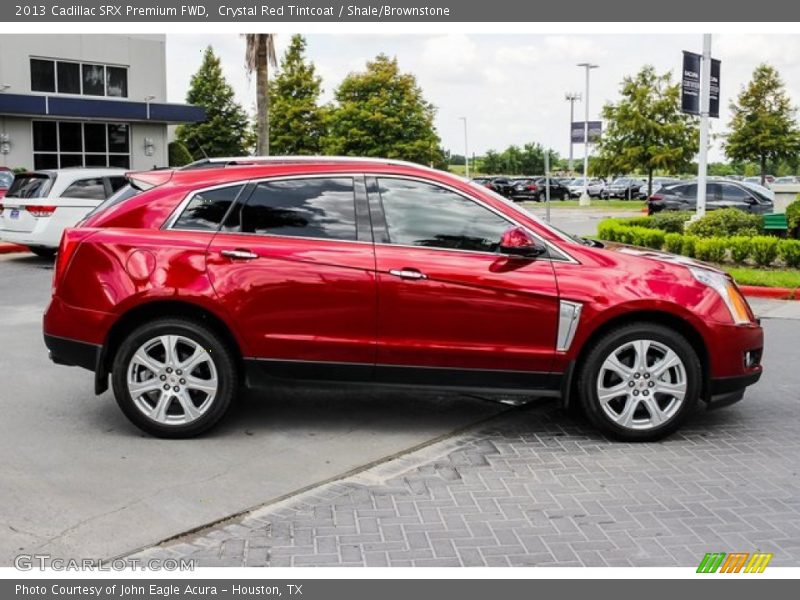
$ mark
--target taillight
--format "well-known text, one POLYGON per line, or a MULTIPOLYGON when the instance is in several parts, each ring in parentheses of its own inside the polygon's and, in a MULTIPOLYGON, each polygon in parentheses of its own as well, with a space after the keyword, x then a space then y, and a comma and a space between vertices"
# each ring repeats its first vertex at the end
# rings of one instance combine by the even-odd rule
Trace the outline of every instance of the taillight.
POLYGON ((664 200, 663 196, 658 194, 654 194, 650 196, 649 201, 654 202, 660 202, 664 200))
POLYGON ((66 272, 68 266, 75 252, 83 240, 96 231, 89 229, 65 229, 63 233, 57 253, 56 261, 54 267, 53 288, 54 293, 61 279, 66 272))
POLYGON ((31 205, 25 207, 30 214, 35 217, 50 217, 56 211, 57 207, 50 205, 31 205))
POLYGON ((531 191, 535 191, 539 188, 536 185, 532 184, 527 186, 527 190, 531 191))

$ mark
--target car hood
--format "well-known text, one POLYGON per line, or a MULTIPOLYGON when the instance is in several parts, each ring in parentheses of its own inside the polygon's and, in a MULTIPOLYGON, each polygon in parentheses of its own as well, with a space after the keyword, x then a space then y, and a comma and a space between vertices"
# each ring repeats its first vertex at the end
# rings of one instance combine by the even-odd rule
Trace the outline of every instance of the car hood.
POLYGON ((685 267, 696 267, 724 274, 726 273, 714 265, 688 257, 673 254, 648 248, 608 242, 602 242, 603 246, 602 250, 637 259, 641 259, 647 261, 653 261, 663 264, 665 263, 685 267))

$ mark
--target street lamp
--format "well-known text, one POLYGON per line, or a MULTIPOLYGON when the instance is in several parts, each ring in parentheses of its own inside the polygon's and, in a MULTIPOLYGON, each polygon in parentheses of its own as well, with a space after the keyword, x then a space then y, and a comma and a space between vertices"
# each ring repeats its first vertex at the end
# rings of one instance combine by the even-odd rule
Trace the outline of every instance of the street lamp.
POLYGON ((465 161, 465 175, 468 180, 470 178, 469 163, 468 135, 467 130, 467 117, 460 117, 459 119, 463 121, 464 131, 464 141, 465 155, 464 153, 465 161))
POLYGON ((588 172, 589 124, 589 105, 590 73, 592 69, 598 68, 599 65, 586 62, 576 65, 585 69, 585 110, 584 133, 584 164, 583 175, 584 181, 583 192, 578 203, 582 206, 587 206, 591 204, 588 192, 589 179, 588 172))
POLYGON ((576 92, 569 92, 565 94, 565 100, 570 103, 570 133, 569 156, 568 168, 571 174, 573 171, 573 152, 572 129, 572 124, 574 121, 574 103, 581 100, 581 94, 576 92))
POLYGON ((151 101, 155 99, 157 97, 154 95, 149 95, 144 98, 146 105, 146 119, 150 121, 150 105, 151 101))

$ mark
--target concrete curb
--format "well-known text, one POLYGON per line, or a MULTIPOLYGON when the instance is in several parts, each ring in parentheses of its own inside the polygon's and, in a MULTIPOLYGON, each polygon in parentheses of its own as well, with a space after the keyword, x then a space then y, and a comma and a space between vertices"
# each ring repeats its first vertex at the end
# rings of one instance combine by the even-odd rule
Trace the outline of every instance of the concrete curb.
POLYGON ((744 295, 750 297, 786 300, 800 300, 798 297, 798 290, 793 288, 783 288, 740 285, 739 288, 744 295))
POLYGON ((25 252, 29 252, 29 250, 26 246, 16 245, 17 244, 0 243, 0 255, 5 254, 18 253, 25 252))

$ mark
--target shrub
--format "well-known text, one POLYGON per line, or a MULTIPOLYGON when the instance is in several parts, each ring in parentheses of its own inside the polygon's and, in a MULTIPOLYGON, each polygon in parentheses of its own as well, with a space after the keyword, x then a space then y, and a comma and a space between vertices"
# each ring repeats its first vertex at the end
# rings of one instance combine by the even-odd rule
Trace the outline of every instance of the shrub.
POLYGON ((664 247, 666 251, 675 254, 681 254, 683 247, 684 240, 684 236, 679 233, 667 233, 664 237, 664 247))
POLYGON ((643 229, 641 234, 640 245, 654 249, 659 250, 663 247, 665 239, 665 232, 659 229, 643 229))
POLYGON ((779 242, 778 247, 779 256, 788 267, 796 268, 800 268, 800 240, 788 239, 784 239, 779 242))
POLYGON ((673 211, 666 212, 657 213, 651 217, 652 226, 663 231, 670 233, 683 233, 685 225, 692 213, 673 211))
POLYGON ((776 259, 778 251, 778 239, 774 237, 764 236, 751 237, 751 255, 753 259, 758 266, 768 266, 776 259))
POLYGON ((711 211, 700 219, 689 224, 686 228, 686 232, 692 235, 705 238, 710 237, 751 236, 759 235, 763 228, 763 218, 759 215, 751 215, 734 208, 711 211))
POLYGON ((696 244, 699 238, 695 236, 691 235, 684 235, 683 238, 683 243, 681 251, 681 255, 682 254, 689 257, 695 257, 695 250, 696 244))
POLYGON ((793 232, 800 228, 800 195, 797 199, 788 205, 785 212, 788 224, 789 231, 793 232))
POLYGON ((617 241, 618 234, 620 227, 619 223, 616 220, 608 219, 601 222, 598 226, 598 238, 604 240, 612 242, 617 241))
POLYGON ((717 263, 723 262, 727 252, 727 242, 726 238, 712 237, 710 238, 701 238, 696 241, 695 248, 695 257, 700 260, 717 263))
POLYGON ((651 217, 645 216, 639 217, 633 217, 621 219, 618 219, 618 221, 621 225, 626 226, 636 227, 653 228, 654 226, 653 222, 651 217))
POLYGON ((740 236, 737 236, 728 238, 728 247, 731 253, 732 260, 736 263, 745 263, 752 253, 752 238, 740 236))

